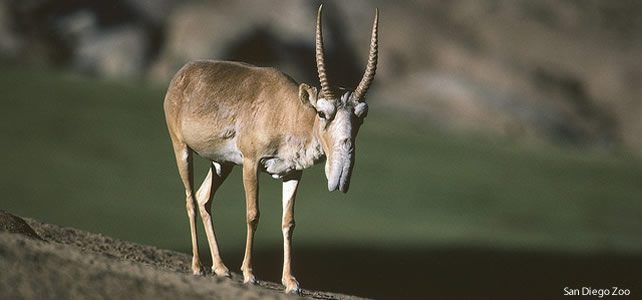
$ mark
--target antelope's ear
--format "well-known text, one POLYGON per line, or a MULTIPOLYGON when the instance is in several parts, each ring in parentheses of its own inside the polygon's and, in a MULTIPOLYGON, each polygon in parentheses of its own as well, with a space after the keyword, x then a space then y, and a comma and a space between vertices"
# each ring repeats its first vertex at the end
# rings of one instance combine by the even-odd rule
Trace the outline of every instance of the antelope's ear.
POLYGON ((303 103, 307 105, 308 104, 313 105, 311 106, 316 107, 317 97, 317 91, 316 87, 312 87, 302 82, 299 86, 299 98, 303 103))

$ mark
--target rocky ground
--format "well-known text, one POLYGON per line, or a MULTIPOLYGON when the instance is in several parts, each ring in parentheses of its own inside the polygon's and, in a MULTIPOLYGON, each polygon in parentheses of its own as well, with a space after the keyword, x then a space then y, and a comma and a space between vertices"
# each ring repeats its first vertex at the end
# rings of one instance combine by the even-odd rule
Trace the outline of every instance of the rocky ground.
POLYGON ((23 219, 0 210, 0 287, 0 299, 295 299, 299 298, 318 299, 362 299, 357 297, 324 292, 304 290, 301 297, 283 294, 281 284, 261 281, 257 287, 243 284, 241 275, 235 273, 231 279, 211 276, 200 277, 191 275, 189 269, 190 258, 185 254, 118 240, 101 235, 39 222, 35 220, 23 219))

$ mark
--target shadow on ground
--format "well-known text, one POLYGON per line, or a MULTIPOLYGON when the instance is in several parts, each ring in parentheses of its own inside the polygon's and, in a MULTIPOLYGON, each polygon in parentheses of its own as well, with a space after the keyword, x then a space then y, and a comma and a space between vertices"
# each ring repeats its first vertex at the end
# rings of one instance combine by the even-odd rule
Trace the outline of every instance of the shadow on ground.
MULTIPOLYGON (((563 296, 565 287, 581 289, 582 287, 603 288, 621 287, 629 289, 632 296, 642 294, 642 283, 639 276, 642 269, 642 255, 620 255, 607 253, 582 255, 563 253, 465 248, 422 248, 390 250, 347 248, 325 248, 320 246, 315 248, 307 247, 295 247, 295 275, 305 289, 319 289, 379 299, 418 299, 423 298, 446 299, 540 299, 569 298, 563 296)), ((261 279, 280 282, 282 253, 280 249, 256 249, 254 273, 261 279)), ((242 251, 223 253, 227 266, 237 270, 242 260, 242 251)), ((207 264, 208 259, 203 254, 203 261, 207 264)))

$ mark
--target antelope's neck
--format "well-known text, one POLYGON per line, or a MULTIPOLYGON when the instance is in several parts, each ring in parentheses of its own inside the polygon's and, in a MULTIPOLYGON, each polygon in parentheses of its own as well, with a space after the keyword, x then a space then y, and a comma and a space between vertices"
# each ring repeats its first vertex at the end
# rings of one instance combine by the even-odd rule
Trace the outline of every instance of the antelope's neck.
MULTIPOLYGON (((294 131, 297 133, 282 136, 279 148, 274 155, 262 159, 262 163, 264 170, 275 178, 281 178, 291 172, 303 170, 311 167, 315 164, 325 159, 325 155, 319 135, 318 124, 318 120, 315 120, 312 126, 303 130, 294 131)), ((315 113, 310 116, 315 118, 315 113)))
POLYGON ((299 158, 297 162, 297 170, 302 169, 308 168, 321 161, 325 158, 325 154, 321 143, 318 134, 317 122, 316 121, 308 140, 309 142, 303 147, 299 151, 296 156, 299 158))
POLYGON ((313 157, 312 164, 315 164, 325 159, 325 154, 323 146, 322 146, 319 134, 319 124, 318 120, 315 120, 311 133, 310 142, 308 149, 310 152, 314 154, 313 157))

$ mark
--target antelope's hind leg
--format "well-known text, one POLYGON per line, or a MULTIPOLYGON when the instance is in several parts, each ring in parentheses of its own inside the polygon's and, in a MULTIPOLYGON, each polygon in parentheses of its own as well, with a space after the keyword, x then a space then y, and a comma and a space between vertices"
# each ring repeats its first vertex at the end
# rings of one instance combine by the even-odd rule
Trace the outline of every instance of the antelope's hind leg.
POLYGON ((198 250, 197 232, 196 223, 195 201, 192 188, 193 178, 193 154, 192 150, 188 148, 186 144, 180 142, 176 142, 174 138, 172 140, 175 154, 179 173, 185 189, 186 203, 186 209, 189 220, 192 244, 192 254, 193 254, 191 267, 194 275, 203 275, 198 250))
POLYGON ((199 211, 206 233, 212 259, 212 272, 219 276, 230 277, 229 269, 224 264, 220 255, 211 215, 211 208, 214 195, 223 182, 230 173, 233 165, 221 164, 212 161, 212 164, 205 179, 196 194, 196 199, 199 207, 199 211))

